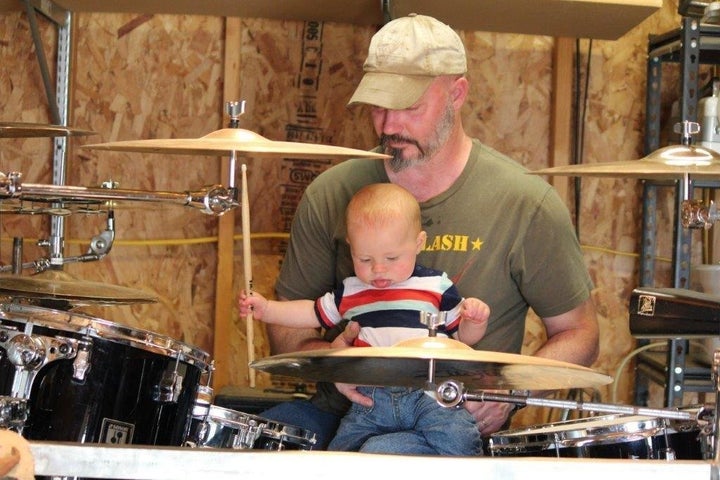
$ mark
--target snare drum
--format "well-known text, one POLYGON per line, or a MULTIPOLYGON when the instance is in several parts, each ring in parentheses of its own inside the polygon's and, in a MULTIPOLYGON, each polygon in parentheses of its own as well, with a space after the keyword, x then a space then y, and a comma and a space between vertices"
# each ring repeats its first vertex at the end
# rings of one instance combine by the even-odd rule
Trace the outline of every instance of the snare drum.
POLYGON ((202 375, 208 368, 209 355, 201 350, 152 332, 125 327, 109 321, 74 313, 18 304, 0 304, 0 348, 3 354, 0 363, 0 393, 27 400, 28 416, 21 434, 30 440, 65 441, 88 443, 133 444, 181 446, 187 436, 197 389, 202 375))
POLYGON ((680 422, 643 416, 607 415, 566 421, 520 429, 502 431, 490 436, 487 447, 489 454, 493 456, 603 458, 648 459, 703 459, 702 435, 699 428, 691 422, 680 422))
POLYGON ((193 415, 189 434, 185 444, 192 447, 200 447, 267 450, 311 450, 317 442, 315 434, 299 427, 270 420, 258 416, 213 405, 198 400, 193 410, 193 415))
POLYGON ((316 443, 316 435, 312 432, 299 427, 270 420, 263 420, 266 422, 261 431, 254 445, 253 449, 274 450, 311 450, 316 443))
POLYGON ((193 409, 193 415, 189 434, 185 444, 194 447, 245 449, 252 449, 264 425, 262 420, 252 415, 209 404, 197 403, 193 409))

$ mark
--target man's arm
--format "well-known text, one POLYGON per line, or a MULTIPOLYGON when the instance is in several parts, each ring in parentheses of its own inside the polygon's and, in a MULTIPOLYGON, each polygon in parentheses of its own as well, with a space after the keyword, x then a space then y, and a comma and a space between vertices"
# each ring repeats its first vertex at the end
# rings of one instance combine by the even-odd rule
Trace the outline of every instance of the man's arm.
POLYGON ((542 319, 546 329, 548 338, 547 342, 534 353, 535 356, 563 361, 585 366, 589 366, 598 358, 599 350, 599 328, 595 308, 591 298, 587 299, 584 303, 566 313, 552 317, 547 317, 542 319))
MULTIPOLYGON (((548 317, 542 319, 547 331, 548 341, 533 355, 545 358, 549 358, 585 366, 590 366, 597 358, 599 351, 599 329, 594 304, 590 298, 576 308, 558 316, 548 317)), ((513 405, 509 403, 489 402, 465 402, 464 407, 471 413, 478 423, 478 427, 482 435, 488 435, 497 431, 504 425, 513 409, 513 405)))

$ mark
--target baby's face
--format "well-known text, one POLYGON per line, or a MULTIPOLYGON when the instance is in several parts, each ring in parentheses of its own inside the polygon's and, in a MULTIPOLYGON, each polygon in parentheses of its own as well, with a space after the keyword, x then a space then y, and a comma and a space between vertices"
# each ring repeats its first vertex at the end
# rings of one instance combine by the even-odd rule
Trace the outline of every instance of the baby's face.
POLYGON ((356 276, 364 282, 377 288, 386 288, 391 285, 405 280, 410 277, 415 266, 417 253, 422 246, 422 242, 419 236, 408 230, 405 222, 397 222, 380 226, 368 225, 363 228, 354 228, 347 232, 356 276))

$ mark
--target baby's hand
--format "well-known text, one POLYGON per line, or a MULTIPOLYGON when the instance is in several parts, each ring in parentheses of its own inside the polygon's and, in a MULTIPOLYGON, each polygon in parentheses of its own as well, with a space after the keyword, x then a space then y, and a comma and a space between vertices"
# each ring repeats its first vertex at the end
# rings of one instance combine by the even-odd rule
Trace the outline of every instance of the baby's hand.
POLYGON ((261 295, 255 292, 251 292, 248 296, 247 290, 242 290, 238 293, 237 300, 237 304, 239 312, 241 316, 246 316, 251 314, 258 319, 261 319, 268 305, 268 301, 261 295))
POLYGON ((490 313, 490 309, 488 305, 476 298, 465 298, 460 308, 460 314, 463 321, 468 321, 477 324, 487 324, 490 313))

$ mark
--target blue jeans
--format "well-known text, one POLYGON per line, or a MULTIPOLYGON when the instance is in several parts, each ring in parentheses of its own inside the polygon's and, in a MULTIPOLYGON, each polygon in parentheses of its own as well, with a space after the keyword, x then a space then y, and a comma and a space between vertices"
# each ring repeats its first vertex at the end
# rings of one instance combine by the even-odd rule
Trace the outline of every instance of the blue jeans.
POLYGON ((472 415, 463 408, 449 408, 439 405, 436 401, 421 390, 401 387, 358 387, 358 391, 373 399, 373 407, 367 408, 354 403, 346 416, 342 419, 336 435, 330 443, 327 450, 356 451, 371 453, 422 454, 438 455, 473 456, 482 454, 482 442, 480 434, 472 415))
POLYGON ((314 433, 316 437, 316 443, 312 450, 326 450, 329 442, 334 436, 340 422, 341 417, 332 413, 322 410, 307 400, 294 400, 276 405, 258 414, 263 418, 302 428, 307 431, 314 433))

